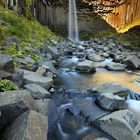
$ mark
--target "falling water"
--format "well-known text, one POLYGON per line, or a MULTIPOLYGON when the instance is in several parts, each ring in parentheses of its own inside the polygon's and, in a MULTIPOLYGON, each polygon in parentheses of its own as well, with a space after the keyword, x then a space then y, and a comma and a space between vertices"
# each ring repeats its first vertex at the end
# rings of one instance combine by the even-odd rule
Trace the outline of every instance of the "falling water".
POLYGON ((79 41, 78 26, 77 19, 77 15, 76 4, 75 0, 69 0, 69 39, 73 41, 79 41))

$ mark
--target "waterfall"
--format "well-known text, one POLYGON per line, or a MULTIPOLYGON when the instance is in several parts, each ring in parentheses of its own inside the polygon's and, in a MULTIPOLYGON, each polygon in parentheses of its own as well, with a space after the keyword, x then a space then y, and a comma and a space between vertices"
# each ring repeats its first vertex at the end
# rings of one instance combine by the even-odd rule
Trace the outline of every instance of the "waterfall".
POLYGON ((69 0, 69 39, 73 41, 79 41, 78 27, 77 16, 76 4, 75 0, 69 0))

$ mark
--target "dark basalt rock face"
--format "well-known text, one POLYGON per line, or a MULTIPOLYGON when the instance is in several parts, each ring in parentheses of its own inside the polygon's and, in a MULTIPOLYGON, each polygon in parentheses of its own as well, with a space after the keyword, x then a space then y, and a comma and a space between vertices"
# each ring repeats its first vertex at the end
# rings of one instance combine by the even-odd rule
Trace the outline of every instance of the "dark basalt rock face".
MULTIPOLYGON (((108 30, 119 29, 123 28, 129 24, 140 19, 139 11, 140 5, 140 1, 136 0, 131 1, 129 0, 76 0, 78 17, 79 31, 82 33, 95 33, 98 31, 103 31, 108 30)), ((32 0, 32 2, 30 6, 32 13, 42 24, 46 24, 53 27, 54 29, 59 30, 63 33, 67 31, 68 22, 68 0, 32 0)), ((26 14, 26 10, 25 7, 29 4, 25 1, 27 0, 20 1, 22 0, 18 1, 21 12, 24 16, 26 14)), ((10 0, 9 0, 7 5, 5 1, 4 3, 5 7, 9 7, 11 9, 16 10, 16 4, 15 0, 10 0)))

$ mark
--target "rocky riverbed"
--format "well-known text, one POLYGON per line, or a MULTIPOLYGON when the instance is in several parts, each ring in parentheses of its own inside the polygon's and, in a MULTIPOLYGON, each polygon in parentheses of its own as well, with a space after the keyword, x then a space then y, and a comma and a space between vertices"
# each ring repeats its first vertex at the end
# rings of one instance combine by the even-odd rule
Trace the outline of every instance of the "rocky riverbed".
POLYGON ((18 89, 13 91, 0 92, 0 125, 1 139, 10 140, 30 139, 31 140, 71 140, 69 139, 78 140, 123 140, 127 138, 129 140, 139 140, 140 123, 128 108, 126 100, 140 100, 140 75, 139 71, 140 67, 140 51, 136 50, 128 49, 127 46, 120 44, 114 37, 107 37, 102 39, 94 39, 87 41, 82 41, 75 43, 68 40, 61 42, 54 42, 53 46, 44 45, 42 49, 37 50, 41 57, 41 60, 35 62, 29 57, 24 59, 22 58, 17 58, 13 60, 11 56, 4 54, 0 56, 0 79, 8 79, 12 81, 17 85, 18 89))

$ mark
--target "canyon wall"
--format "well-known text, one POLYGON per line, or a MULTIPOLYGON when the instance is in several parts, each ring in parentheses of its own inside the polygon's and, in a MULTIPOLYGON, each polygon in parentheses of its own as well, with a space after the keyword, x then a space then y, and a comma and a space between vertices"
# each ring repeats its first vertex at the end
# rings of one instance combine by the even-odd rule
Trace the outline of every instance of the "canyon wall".
MULTIPOLYGON (((77 2, 77 9, 78 17, 79 31, 82 33, 94 33, 98 31, 112 30, 116 29, 120 29, 135 21, 140 20, 140 0, 76 0, 77 2)), ((30 8, 32 13, 42 24, 46 24, 52 27, 57 30, 61 31, 62 33, 67 31, 68 23, 68 0, 30 0, 30 8)), ((14 10, 26 15, 26 11, 25 7, 29 6, 28 5, 27 0, 6 0, 8 1, 2 0, 4 1, 4 5, 5 7, 9 7, 14 10)))

